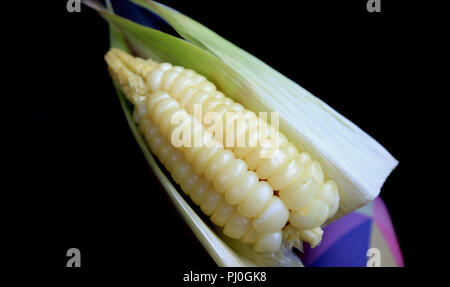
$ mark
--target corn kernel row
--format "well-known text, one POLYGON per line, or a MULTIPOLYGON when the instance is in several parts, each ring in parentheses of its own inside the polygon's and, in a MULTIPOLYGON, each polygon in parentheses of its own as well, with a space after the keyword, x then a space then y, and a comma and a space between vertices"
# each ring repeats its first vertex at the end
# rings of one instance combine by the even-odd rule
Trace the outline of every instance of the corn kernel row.
POLYGON ((224 234, 232 238, 239 239, 244 243, 251 244, 254 250, 261 252, 272 252, 280 249, 282 235, 280 230, 270 233, 262 233, 258 232, 253 228, 249 219, 241 215, 235 207, 225 201, 223 194, 216 192, 211 183, 202 176, 195 173, 185 158, 183 152, 172 146, 149 117, 142 117, 139 123, 139 130, 143 133, 148 144, 151 150, 164 165, 171 174, 175 182, 179 184, 183 192, 188 195, 195 204, 200 206, 201 210, 209 217, 213 223, 223 228, 224 234))
MULTIPOLYGON (((268 188, 259 188, 272 195, 274 190, 278 191, 279 201, 289 208, 289 227, 295 226, 299 237, 314 246, 320 242, 323 233, 319 226, 337 212, 339 196, 336 184, 331 181, 324 181, 324 177, 320 164, 304 152, 300 153, 281 133, 272 130, 265 121, 257 119, 257 124, 265 126, 268 131, 277 132, 279 148, 271 158, 262 158, 260 154, 261 146, 253 147, 224 147, 229 150, 223 150, 223 141, 213 148, 184 148, 185 158, 193 164, 194 171, 198 174, 204 174, 206 179, 213 183, 216 190, 224 193, 230 177, 235 179, 233 183, 234 188, 225 192, 225 201, 233 206, 237 205, 238 212, 246 218, 252 218, 257 212, 238 203, 252 194, 250 186, 258 182, 260 186, 268 183, 268 188), (217 179, 217 171, 220 167, 226 169, 230 176, 217 179), (245 172, 245 177, 239 171, 245 172), (206 168, 208 162, 212 163, 206 168)), ((137 114, 141 114, 149 107, 154 110, 149 113, 155 118, 163 133, 170 134, 170 118, 177 113, 183 112, 188 115, 191 122, 198 120, 202 129, 209 126, 204 118, 193 119, 195 104, 201 104, 205 115, 211 111, 219 113, 224 121, 226 112, 235 112, 236 115, 232 121, 227 121, 226 125, 234 124, 241 117, 252 120, 256 119, 256 115, 217 91, 215 86, 203 77, 190 70, 168 64, 133 57, 119 50, 111 50, 106 57, 112 76, 127 96, 136 106, 137 114), (154 104, 145 103, 149 93, 153 93, 150 101, 154 104), (157 92, 162 90, 168 93, 157 92)), ((244 124, 243 128, 234 130, 234 139, 241 137, 249 137, 249 126, 244 124)), ((265 140, 258 134, 258 142, 265 140)), ((192 135, 200 131, 193 128, 192 135)), ((212 141, 218 137, 213 136, 208 139, 212 141)), ((141 116, 134 117, 138 122, 141 116)))

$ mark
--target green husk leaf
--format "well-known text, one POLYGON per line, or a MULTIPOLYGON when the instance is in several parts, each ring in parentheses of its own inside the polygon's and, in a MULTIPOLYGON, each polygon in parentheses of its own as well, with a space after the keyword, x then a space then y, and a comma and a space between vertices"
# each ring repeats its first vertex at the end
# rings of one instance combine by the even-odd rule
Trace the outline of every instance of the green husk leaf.
MULTIPOLYGON (((172 9, 154 1, 144 0, 131 0, 135 3, 150 10, 163 18, 185 39, 215 55, 234 71, 232 81, 228 83, 226 78, 217 80, 211 78, 227 95, 253 111, 278 111, 280 115, 280 130, 299 148, 308 152, 321 163, 327 177, 333 179, 339 186, 341 198, 340 208, 334 219, 350 212, 362 206, 376 197, 388 175, 394 169, 398 162, 386 149, 354 124, 300 86, 273 69, 261 61, 192 19, 172 9), (243 85, 238 88, 238 94, 234 85, 243 85)), ((346 91, 337 91, 337 95, 346 91)))
MULTIPOLYGON (((222 240, 226 238, 221 231, 204 222, 184 199, 171 180, 166 175, 149 150, 133 119, 132 114, 133 108, 117 85, 113 82, 127 121, 132 132, 150 167, 167 193, 177 210, 196 236, 208 253, 217 264, 222 267, 243 267, 266 266, 303 266, 299 258, 289 250, 283 250, 284 256, 280 253, 275 256, 265 256, 255 252, 237 240, 229 239, 228 243, 222 240)), ((110 11, 106 10, 95 2, 89 1, 83 2, 97 11, 108 20, 110 32, 110 47, 118 48, 130 53, 131 51, 121 31, 126 31, 131 32, 137 25, 114 14, 110 11)), ((172 41, 181 42, 185 42, 152 29, 145 28, 147 34, 151 35, 157 40, 159 36, 168 43, 174 45, 172 41)), ((141 53, 165 54, 162 48, 149 49, 145 43, 138 42, 130 47, 141 49, 141 53)), ((138 38, 147 36, 139 34, 142 32, 135 32, 134 36, 138 38)), ((193 46, 198 53, 203 53, 194 46, 193 46)))

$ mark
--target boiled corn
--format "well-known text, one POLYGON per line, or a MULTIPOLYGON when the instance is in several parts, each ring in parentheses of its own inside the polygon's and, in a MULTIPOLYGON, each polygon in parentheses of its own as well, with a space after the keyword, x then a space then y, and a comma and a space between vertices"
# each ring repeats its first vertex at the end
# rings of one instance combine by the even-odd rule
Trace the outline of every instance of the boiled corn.
MULTIPOLYGON (((211 216, 211 221, 220 226, 224 226, 223 232, 230 237, 240 239, 246 243, 252 243, 255 250, 265 252, 277 250, 280 246, 282 237, 282 227, 301 239, 310 243, 313 247, 320 243, 323 232, 320 227, 327 219, 334 215, 339 205, 339 195, 336 183, 325 179, 320 164, 304 152, 299 152, 282 134, 271 128, 267 122, 257 119, 256 124, 265 126, 272 134, 277 132, 279 148, 271 158, 265 158, 261 156, 262 145, 251 147, 230 146, 225 143, 223 135, 211 134, 206 131, 211 124, 204 118, 195 118, 195 104, 201 104, 205 114, 211 111, 218 112, 224 122, 226 113, 235 112, 234 116, 226 125, 234 124, 238 119, 256 119, 256 115, 223 95, 213 84, 193 71, 163 63, 133 57, 120 50, 111 49, 105 57, 112 77, 135 106, 135 117, 152 150, 171 173, 174 179, 196 204, 200 206, 204 213, 211 216), (182 119, 182 124, 192 123, 191 134, 201 133, 207 135, 201 147, 173 147, 169 141, 171 133, 178 127, 170 122, 175 115, 182 119), (278 196, 274 195, 274 190, 278 191, 278 196), (158 131, 163 136, 156 136, 158 131), (293 228, 299 232, 292 232, 293 228)), ((251 136, 251 130, 248 124, 234 131, 234 139, 251 136)), ((258 143, 264 142, 270 134, 263 136, 258 134, 258 143)))

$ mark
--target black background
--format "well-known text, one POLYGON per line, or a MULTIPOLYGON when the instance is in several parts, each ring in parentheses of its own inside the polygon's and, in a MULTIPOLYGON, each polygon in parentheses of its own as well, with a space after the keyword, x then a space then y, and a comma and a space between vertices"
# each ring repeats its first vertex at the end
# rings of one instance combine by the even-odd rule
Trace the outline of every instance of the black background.
MULTIPOLYGON (((184 270, 215 265, 176 212, 149 168, 128 127, 102 58, 109 47, 106 21, 84 5, 81 13, 67 13, 65 0, 41 4, 34 11, 41 11, 32 24, 35 34, 28 36, 33 48, 27 50, 27 64, 37 68, 27 72, 31 81, 23 81, 23 88, 31 88, 20 107, 22 161, 20 172, 25 175, 16 185, 22 203, 18 212, 20 239, 16 252, 31 250, 41 259, 34 266, 65 271, 66 249, 73 247, 81 249, 83 270, 144 269, 157 262, 159 271, 166 272, 171 268, 184 270)), ((418 263, 410 215, 405 199, 414 192, 409 184, 408 169, 413 163, 410 156, 411 150, 405 147, 412 136, 403 112, 411 109, 411 96, 403 90, 409 81, 400 75, 412 65, 406 44, 413 30, 413 24, 407 17, 407 6, 382 0, 382 13, 367 13, 365 1, 275 1, 270 4, 256 1, 216 1, 161 1, 193 18, 257 57, 298 83, 355 123, 387 148, 400 162, 381 190, 381 196, 389 209, 407 267, 418 263)))

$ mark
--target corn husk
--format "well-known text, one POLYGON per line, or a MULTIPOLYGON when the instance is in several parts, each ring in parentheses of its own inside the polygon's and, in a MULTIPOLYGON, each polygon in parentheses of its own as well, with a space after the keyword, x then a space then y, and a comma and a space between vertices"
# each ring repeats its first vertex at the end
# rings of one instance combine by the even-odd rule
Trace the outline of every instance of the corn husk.
MULTIPOLYGON (((108 11, 95 2, 83 1, 96 10, 111 24, 111 46, 123 49, 144 58, 152 58, 161 62, 166 62, 192 69, 205 76, 228 96, 253 111, 280 111, 280 130, 301 150, 309 152, 311 156, 320 162, 327 177, 334 180, 339 187, 341 199, 339 211, 332 221, 366 204, 377 196, 385 180, 398 162, 377 142, 354 124, 317 98, 298 85, 264 63, 183 14, 153 1, 135 0, 137 4, 149 9, 167 21, 186 41, 147 27, 142 26, 108 11)), ((219 266, 253 266, 257 265, 284 266, 302 265, 298 260, 284 261, 280 258, 290 258, 291 254, 281 254, 277 257, 255 259, 256 255, 244 249, 232 240, 223 240, 220 233, 214 230, 198 216, 178 192, 172 181, 166 177, 146 146, 131 117, 131 107, 126 101, 122 93, 118 90, 119 97, 132 131, 150 165, 173 201, 177 209, 211 256, 219 266)))

